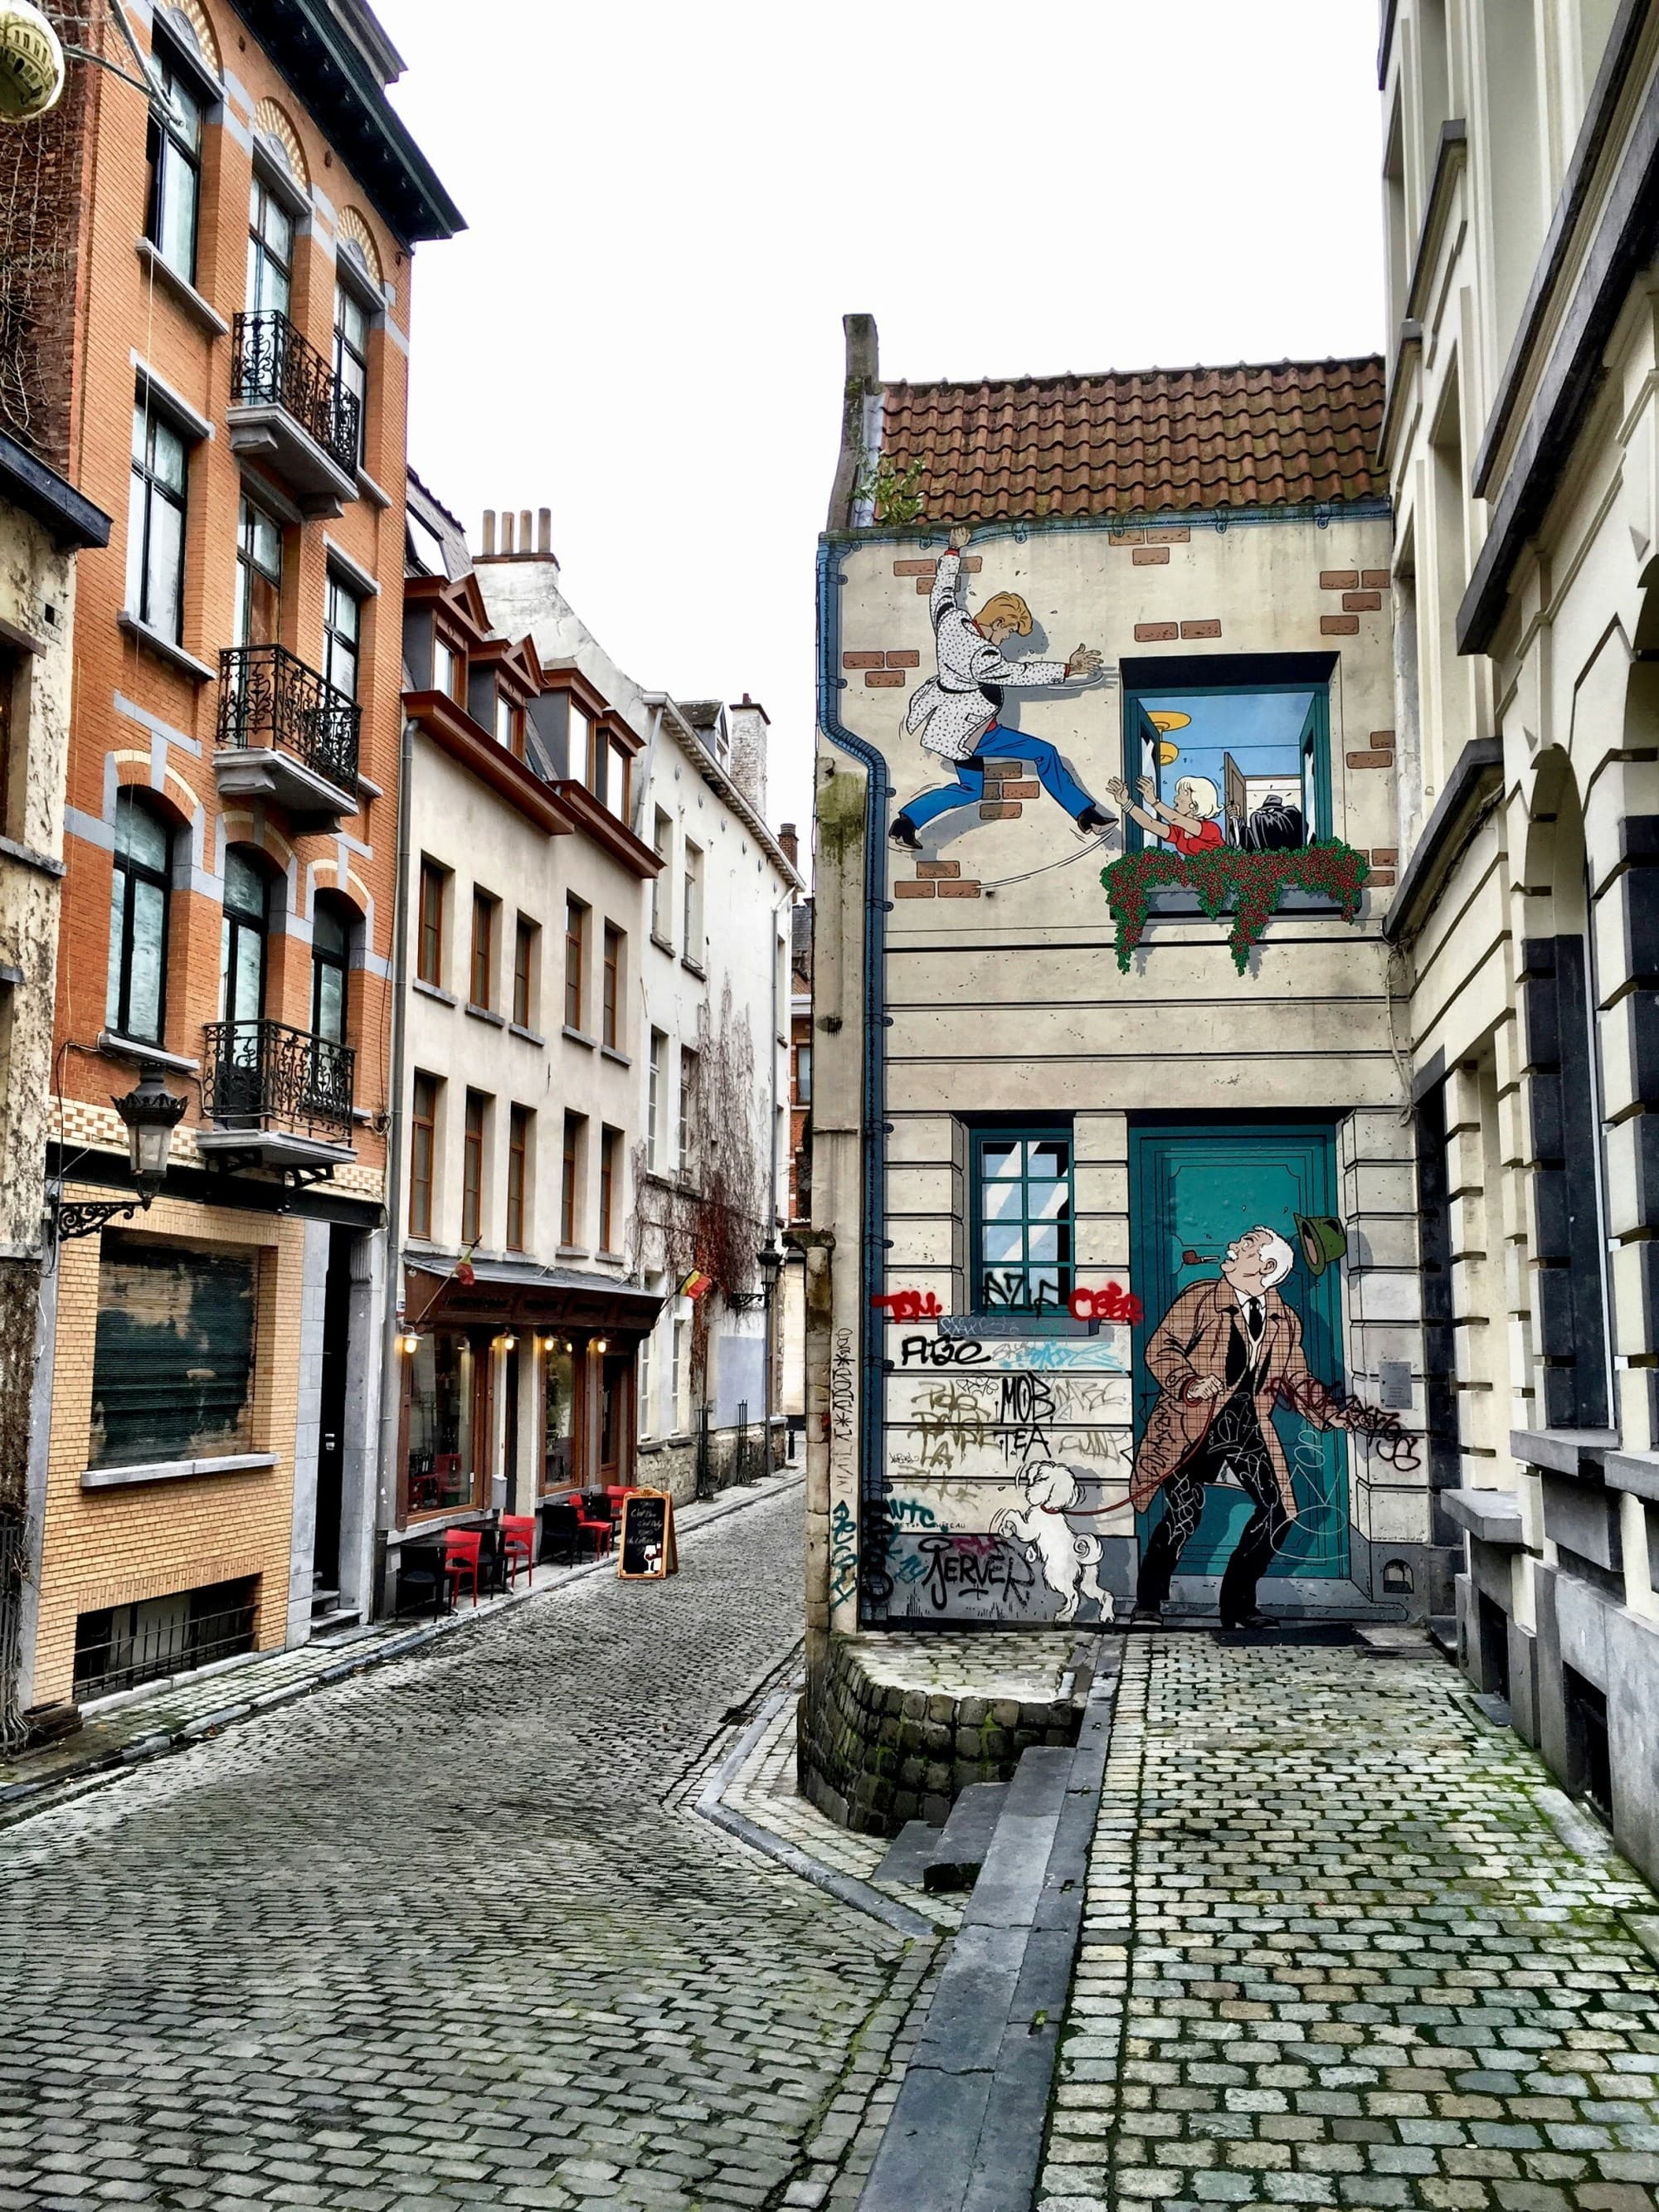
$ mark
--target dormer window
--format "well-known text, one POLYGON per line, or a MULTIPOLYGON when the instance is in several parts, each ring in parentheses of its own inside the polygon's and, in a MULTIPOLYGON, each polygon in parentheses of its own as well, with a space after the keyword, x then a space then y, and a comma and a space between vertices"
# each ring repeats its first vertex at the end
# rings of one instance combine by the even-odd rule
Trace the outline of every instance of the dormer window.
POLYGON ((441 635, 434 635, 433 661, 433 689, 458 702, 465 702, 465 659, 441 635))
POLYGON ((495 732, 497 743, 521 761, 525 754, 524 726, 524 710, 507 693, 498 688, 495 696, 495 732))

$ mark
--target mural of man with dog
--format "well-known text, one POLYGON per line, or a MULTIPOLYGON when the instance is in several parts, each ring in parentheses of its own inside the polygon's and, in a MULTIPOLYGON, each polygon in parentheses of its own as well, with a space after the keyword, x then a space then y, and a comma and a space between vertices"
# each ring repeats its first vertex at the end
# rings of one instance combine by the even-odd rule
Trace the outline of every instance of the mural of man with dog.
POLYGON ((1147 1344, 1145 1358, 1160 1386, 1136 1453, 1130 1501, 1141 1512, 1162 1494, 1164 1510, 1145 1548, 1136 1594, 1136 1620, 1158 1621, 1184 1546, 1199 1524, 1207 1485, 1231 1484, 1245 1491, 1253 1508, 1223 1574, 1218 1607, 1224 1629, 1261 1629, 1272 1625, 1255 1603, 1258 1582, 1297 1518, 1298 1505, 1285 1452, 1271 1418, 1275 1405, 1288 1404, 1318 1427, 1355 1426, 1354 1410, 1311 1376, 1304 1356, 1301 1321, 1277 1288, 1294 1268, 1295 1252, 1285 1237, 1259 1226, 1229 1243, 1218 1276, 1191 1285, 1176 1298, 1147 1344))
POLYGON ((908 801, 891 823, 890 836, 901 848, 920 852, 919 830, 952 810, 975 805, 984 796, 987 759, 1018 759, 1030 763, 1044 789, 1087 835, 1100 835, 1116 826, 1117 816, 1098 806, 1072 774, 1052 742, 1002 726, 998 719, 1007 688, 1048 688, 1091 683, 1103 674, 1100 653, 1080 644, 1066 662, 1033 658, 1009 661, 1002 649, 1010 637, 1030 635, 1034 620, 1024 599, 1012 592, 998 592, 974 616, 968 613, 961 555, 972 533, 961 526, 951 532, 947 550, 938 562, 930 603, 939 671, 914 693, 904 720, 907 734, 920 735, 921 746, 953 767, 957 780, 908 801))

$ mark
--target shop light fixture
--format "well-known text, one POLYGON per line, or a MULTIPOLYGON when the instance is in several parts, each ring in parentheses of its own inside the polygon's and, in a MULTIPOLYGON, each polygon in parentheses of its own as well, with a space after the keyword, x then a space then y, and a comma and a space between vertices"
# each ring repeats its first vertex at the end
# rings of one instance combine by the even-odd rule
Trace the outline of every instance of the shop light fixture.
POLYGON ((404 1334, 401 1340, 402 1348, 406 1354, 412 1356, 417 1350, 419 1339, 414 1333, 404 1334))
POLYGON ((594 1351, 602 1355, 606 1352, 608 1346, 607 1340, 604 1339, 594 1340, 593 1347, 594 1351))

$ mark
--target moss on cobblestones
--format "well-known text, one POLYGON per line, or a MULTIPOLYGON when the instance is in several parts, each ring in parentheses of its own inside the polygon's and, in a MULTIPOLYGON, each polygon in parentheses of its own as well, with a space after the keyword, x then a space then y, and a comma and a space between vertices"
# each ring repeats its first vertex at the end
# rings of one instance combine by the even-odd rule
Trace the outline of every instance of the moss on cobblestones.
POLYGON ((1622 1861, 1577 1859, 1542 1819, 1531 1793, 1549 1779, 1517 1739, 1477 1717, 1449 1668, 1331 1650, 1223 1647, 1206 1635, 1133 1638, 1125 1668, 1089 1879, 1084 1936, 1062 2044, 1039 2201, 1043 2212, 1203 2212, 1216 2206, 1438 2207, 1444 2212, 1651 2212, 1659 2183, 1659 1973, 1623 1917, 1653 1910, 1652 1895, 1622 1861))

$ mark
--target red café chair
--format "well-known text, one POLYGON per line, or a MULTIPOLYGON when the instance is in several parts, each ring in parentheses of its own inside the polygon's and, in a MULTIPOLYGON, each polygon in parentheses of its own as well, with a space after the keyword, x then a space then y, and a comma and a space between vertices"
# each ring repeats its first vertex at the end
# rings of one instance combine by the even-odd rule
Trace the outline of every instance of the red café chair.
POLYGON ((445 1533, 445 1568, 454 1579, 456 1597, 464 1581, 471 1585, 472 1606, 477 1604, 482 1531, 451 1529, 445 1533))
POLYGON ((508 1571, 509 1586, 515 1586, 517 1575, 521 1568, 532 1580, 537 1523, 535 1516, 512 1516, 502 1514, 500 1522, 501 1541, 508 1571))
POLYGON ((607 1511, 602 1515, 590 1511, 591 1500, 586 1493, 581 1493, 576 1500, 577 1526, 581 1534, 592 1539, 596 1557, 608 1554, 611 1550, 614 1535, 614 1524, 607 1511))

